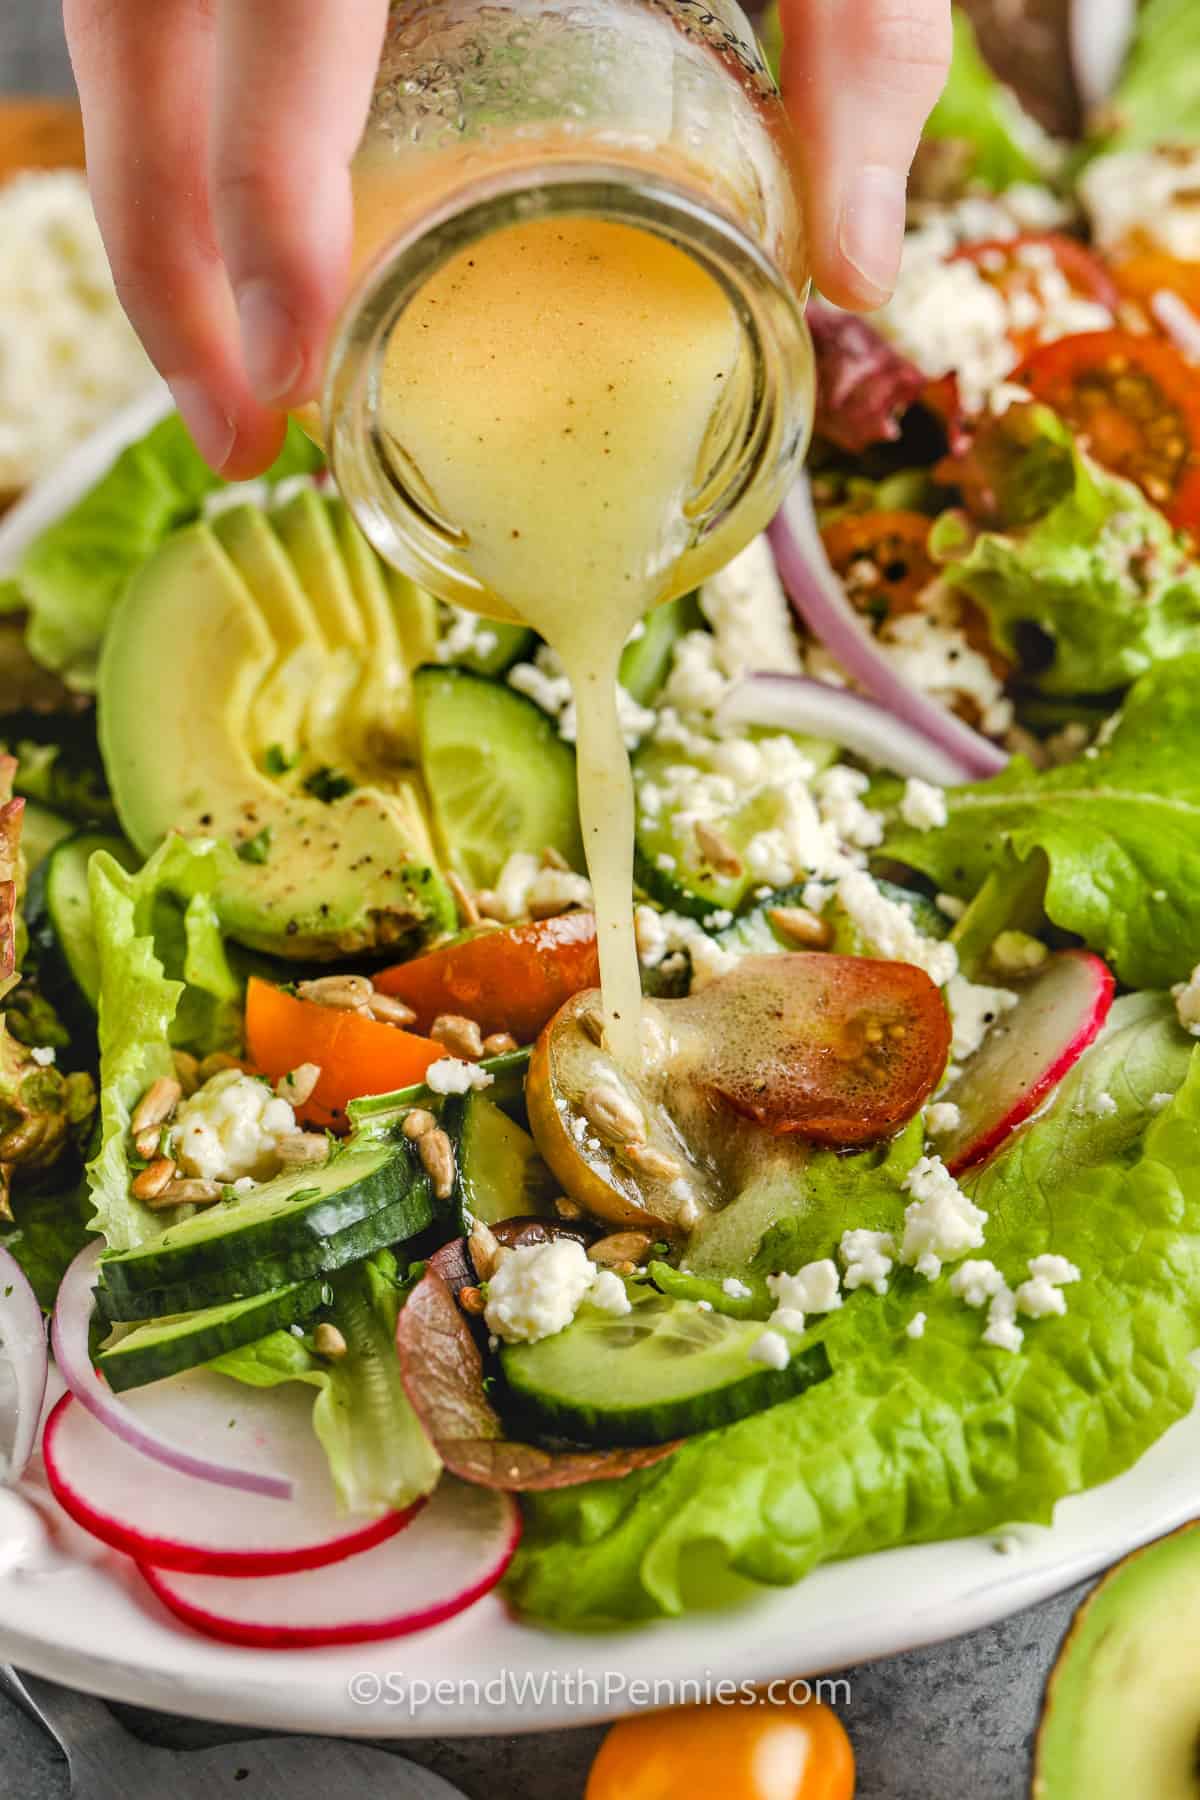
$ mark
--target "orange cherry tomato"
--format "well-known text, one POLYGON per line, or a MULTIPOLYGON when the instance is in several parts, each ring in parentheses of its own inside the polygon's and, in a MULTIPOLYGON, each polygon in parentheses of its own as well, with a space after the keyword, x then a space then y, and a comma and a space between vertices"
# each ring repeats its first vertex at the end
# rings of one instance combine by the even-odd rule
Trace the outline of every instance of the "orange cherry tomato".
POLYGON ((685 1003, 706 1047, 701 1080, 712 1095, 776 1136, 796 1136, 835 1147, 852 1147, 888 1138, 909 1120, 934 1090, 943 1074, 950 1050, 951 1024, 942 996, 928 975, 912 964, 833 954, 796 953, 743 959, 731 975, 710 985, 685 1003))
POLYGON ((345 1130, 347 1103, 358 1096, 388 1092, 421 1082, 429 1065, 447 1055, 443 1044, 352 1012, 306 1001, 260 979, 251 978, 247 991, 246 1030, 248 1057, 258 1071, 275 1079, 306 1062, 317 1064, 322 1073, 311 1097, 295 1110, 304 1122, 318 1127, 345 1130))
POLYGON ((855 607, 879 624, 885 617, 917 611, 919 597, 937 575, 937 568, 926 549, 932 521, 922 513, 899 510, 875 510, 862 513, 844 513, 821 530, 827 555, 855 607))
POLYGON ((600 983, 594 913, 582 909, 504 929, 482 930, 373 976, 377 988, 404 1001, 416 1012, 418 1028, 428 1030, 439 1013, 454 1013, 476 1020, 484 1036, 507 1031, 521 1044, 531 1044, 549 1018, 575 993, 600 983))
POLYGON ((1114 331, 1082 334, 1040 347, 1019 368, 1015 378, 1061 415, 1076 433, 1081 444, 1104 466, 1136 483, 1173 523, 1183 529, 1200 528, 1200 378, 1175 346, 1152 337, 1114 331))
MULTIPOLYGON (((1052 263, 1077 298, 1095 301, 1115 315, 1121 297, 1111 274, 1097 256, 1075 240, 1060 233, 1026 233, 1013 239, 994 239, 967 244, 955 251, 951 260, 971 262, 985 280, 998 289, 1009 303, 1024 301, 1041 311, 1044 305, 1040 278, 1048 261, 1052 263)), ((1031 353, 1039 341, 1040 321, 1031 321, 1027 327, 1010 330, 1015 358, 1031 353)))
POLYGON ((1132 253, 1113 264, 1113 278, 1122 293, 1147 305, 1156 293, 1165 290, 1178 296, 1200 315, 1200 262, 1182 261, 1162 251, 1146 250, 1132 253))
MULTIPOLYGON (((777 1705, 761 1694, 758 1701, 686 1707, 667 1712, 643 1714, 621 1721, 610 1729, 592 1766, 584 1800, 852 1800, 855 1783, 854 1755, 847 1735, 836 1715, 820 1702, 781 1699, 777 1705)), ((791 1683, 772 1684, 782 1697, 791 1683)))

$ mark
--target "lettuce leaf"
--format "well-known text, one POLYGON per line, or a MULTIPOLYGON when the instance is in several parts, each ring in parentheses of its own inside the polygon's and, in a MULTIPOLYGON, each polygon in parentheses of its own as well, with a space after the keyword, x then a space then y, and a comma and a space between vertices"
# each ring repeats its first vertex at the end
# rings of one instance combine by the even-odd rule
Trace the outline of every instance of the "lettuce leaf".
POLYGON ((95 853, 89 866, 89 897, 101 979, 99 1017, 101 1142, 88 1171, 95 1212, 92 1228, 105 1234, 110 1248, 120 1251, 159 1235, 168 1221, 130 1198, 126 1145, 131 1114, 148 1086, 160 1076, 173 1076, 172 1044, 199 1053, 240 1048, 240 983, 228 958, 212 894, 220 880, 227 846, 172 836, 137 872, 130 873, 106 852, 95 853))
POLYGON ((949 79, 927 123, 923 137, 934 140, 953 139, 971 146, 974 153, 963 178, 993 191, 1001 191, 1018 182, 1044 182, 1054 157, 1053 145, 1033 118, 1025 113, 1015 95, 998 80, 980 52, 972 24, 962 7, 954 6, 953 58, 949 79))
MULTIPOLYGON (((1200 1341, 1200 1062, 1163 996, 1138 995, 1118 1003, 1107 1031, 1063 1083, 1052 1107, 1024 1129, 973 1184, 975 1199, 990 1212, 986 1250, 1012 1282, 1023 1278, 1027 1259, 1049 1249, 1070 1257, 1083 1270, 1064 1317, 1028 1322, 1024 1350, 1015 1355, 981 1345, 982 1317, 949 1295, 947 1275, 932 1285, 902 1271, 885 1299, 859 1292, 815 1328, 833 1362, 833 1377, 802 1397, 685 1445, 668 1463, 617 1482, 533 1498, 508 1590, 523 1611, 565 1627, 644 1619, 712 1602, 729 1576, 772 1585, 796 1581, 819 1562, 895 1546, 985 1531, 1015 1519, 1048 1522, 1057 1499, 1120 1473, 1189 1408, 1195 1383, 1187 1358, 1200 1341), (1081 1116, 1101 1090, 1118 1103, 1112 1117, 1081 1116), (927 1314, 923 1338, 909 1340, 904 1327, 918 1310, 927 1314), (1173 1102, 1155 1116, 1150 1096, 1175 1091, 1173 1102)), ((840 1229, 858 1216, 830 1207, 825 1241, 809 1253, 830 1254, 840 1229)))
POLYGON ((1077 935, 1109 961, 1125 985, 1136 988, 1164 987, 1187 977, 1200 952, 1200 768, 1195 751, 1200 738, 1200 653, 1158 667, 1135 684, 1116 723, 1080 760, 1039 773, 1018 756, 1000 775, 984 782, 947 790, 948 823, 942 828, 920 833, 892 818, 885 844, 886 854, 923 872, 944 892, 969 898, 977 892, 1007 846, 1022 862, 1040 848, 1051 865, 1044 909, 1053 923, 1077 935))
POLYGON ((1167 521, 1132 484, 1101 469, 1080 452, 1070 431, 1047 408, 1013 407, 968 455, 985 463, 991 504, 1005 525, 967 540, 959 514, 944 515, 930 537, 946 583, 969 594, 985 610, 994 640, 1024 670, 1031 685, 1045 695, 1096 694, 1124 687, 1157 663, 1200 648, 1200 568, 1186 555, 1167 521))
POLYGON ((1168 143, 1200 143, 1200 11, 1193 0, 1146 0, 1141 9, 1134 45, 1122 77, 1103 116, 1108 129, 1101 146, 1104 151, 1146 148, 1168 143))
MULTIPOLYGON (((118 456, 111 469, 90 492, 33 543, 17 567, 14 592, 5 592, 5 606, 23 605, 30 612, 27 643, 38 662, 61 673, 72 687, 94 691, 98 654, 110 614, 131 575, 167 535, 198 516, 208 496, 225 485, 202 461, 178 415, 170 415, 118 456)), ((264 479, 271 482, 321 469, 324 457, 296 425, 291 426, 279 457, 264 479)))
POLYGON ((394 1281, 394 1261, 387 1252, 332 1277, 332 1303, 327 1317, 341 1330, 348 1346, 346 1356, 333 1363, 316 1357, 304 1341, 285 1331, 276 1331, 253 1345, 227 1354, 211 1364, 212 1369, 252 1386, 271 1387, 294 1379, 316 1388, 312 1425, 325 1451, 341 1504, 349 1512, 378 1512, 407 1506, 433 1490, 441 1472, 441 1461, 425 1435, 405 1394, 394 1337, 402 1294, 394 1281))
POLYGON ((28 1278, 40 1305, 48 1312, 53 1308, 58 1288, 70 1262, 91 1238, 87 1222, 89 1208, 86 1184, 76 1178, 69 1187, 45 1191, 22 1190, 13 1197, 14 1228, 0 1230, 0 1242, 14 1257, 28 1278))

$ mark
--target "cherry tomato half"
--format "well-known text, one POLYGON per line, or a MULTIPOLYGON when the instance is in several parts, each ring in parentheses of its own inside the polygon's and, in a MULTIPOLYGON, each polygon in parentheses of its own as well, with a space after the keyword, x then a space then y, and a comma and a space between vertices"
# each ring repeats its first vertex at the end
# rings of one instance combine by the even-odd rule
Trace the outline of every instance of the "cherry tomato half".
POLYGON ((1166 291, 1177 295, 1200 316, 1200 262, 1182 261, 1162 251, 1146 250, 1128 256, 1114 264, 1113 276, 1121 292, 1147 306, 1157 292, 1166 291))
POLYGON ((1011 334, 1015 358, 1029 354, 1039 344, 1046 305, 1041 280, 1050 266, 1065 280, 1074 298, 1094 301, 1114 315, 1120 299, 1118 288, 1102 262, 1079 242, 1061 233, 1027 233, 1011 239, 995 239, 967 244, 955 251, 952 260, 971 262, 985 279, 1001 292, 1009 304, 1010 314, 1029 314, 1028 326, 1014 325, 1011 334))
POLYGON ((417 1029, 428 1030, 439 1013, 456 1013, 477 1021, 483 1035, 510 1032, 519 1044, 531 1044, 544 1024, 573 993, 599 984, 594 914, 580 910, 503 929, 481 930, 374 976, 377 989, 401 999, 417 1013, 417 1029))
POLYGON ((879 510, 860 513, 844 513, 821 530, 826 552, 855 607, 879 624, 886 617, 917 611, 919 596, 938 573, 926 547, 932 522, 924 514, 901 510, 879 510))
POLYGON ((1015 378, 1071 425, 1082 445, 1104 466, 1136 483, 1175 525, 1188 530, 1200 526, 1200 382, 1197 372, 1171 344, 1152 337, 1114 331, 1080 334, 1039 348, 1023 363, 1015 378))
POLYGON ((783 1701, 774 1705, 765 1697, 761 1702, 688 1707, 629 1718, 610 1729, 593 1764, 584 1800, 852 1800, 855 1782, 854 1756, 847 1734, 835 1714, 820 1702, 783 1701))

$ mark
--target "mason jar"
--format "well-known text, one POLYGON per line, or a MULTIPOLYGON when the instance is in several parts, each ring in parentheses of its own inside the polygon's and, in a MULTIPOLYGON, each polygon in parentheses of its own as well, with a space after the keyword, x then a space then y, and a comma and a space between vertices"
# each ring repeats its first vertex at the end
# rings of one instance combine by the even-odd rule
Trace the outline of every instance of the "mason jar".
POLYGON ((595 220, 653 235, 686 256, 720 286, 736 324, 737 355, 678 503, 679 519, 652 598, 662 601, 693 587, 759 531, 777 508, 807 447, 813 408, 813 354, 803 317, 807 272, 795 142, 773 79, 747 20, 730 0, 403 0, 392 7, 369 117, 353 168, 356 244, 353 287, 330 346, 323 399, 323 433, 336 481, 366 535, 385 558, 445 600, 502 616, 513 610, 477 567, 471 536, 386 415, 388 354, 409 309, 449 265, 492 234, 538 220, 595 220))

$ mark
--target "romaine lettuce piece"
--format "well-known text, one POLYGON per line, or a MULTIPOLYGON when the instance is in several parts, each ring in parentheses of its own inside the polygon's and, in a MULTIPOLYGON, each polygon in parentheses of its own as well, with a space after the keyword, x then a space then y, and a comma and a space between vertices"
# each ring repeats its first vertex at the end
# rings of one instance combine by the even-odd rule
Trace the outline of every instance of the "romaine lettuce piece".
POLYGON ((1085 756, 1062 767, 1036 772, 1019 756, 992 780, 947 790, 948 823, 942 828, 920 833, 893 819, 885 842, 885 854, 924 872, 944 892, 970 898, 978 891, 1006 846, 1022 861, 1039 849, 1050 861, 1044 909, 1053 924, 1077 934, 1112 965, 1124 985, 1141 988, 1161 987, 1186 978, 1200 955, 1200 727, 1200 653, 1160 665, 1133 687, 1117 720, 1085 756))
POLYGON ((1193 0, 1145 0, 1140 12, 1136 37, 1131 55, 1109 105, 1103 111, 1104 132, 1098 146, 1103 151, 1149 148, 1167 143, 1200 144, 1200 10, 1193 0))
MULTIPOLYGON (((800 1398, 685 1445, 666 1464, 616 1482, 526 1498, 527 1529, 510 1580, 510 1594, 525 1612, 566 1627, 642 1619, 714 1601, 727 1577, 774 1584, 794 1582, 819 1562, 899 1545, 985 1531, 1018 1518, 1048 1523, 1057 1499, 1120 1473, 1191 1406, 1196 1382, 1187 1359, 1200 1342, 1200 1065, 1166 998, 1142 995, 1118 1002, 1107 1030, 1064 1082, 1054 1103, 971 1183, 973 1198, 990 1213, 985 1251, 1012 1284, 1024 1278, 1028 1259, 1048 1250, 1068 1257, 1082 1270, 1064 1316, 1027 1321, 1024 1347, 1015 1354, 981 1345, 982 1317, 950 1294, 948 1272, 933 1284, 901 1271, 885 1299, 859 1291, 815 1327, 835 1366, 832 1378, 800 1398), (1084 1117, 1095 1094, 1111 1094, 1117 1110, 1084 1117), (923 1337, 909 1340, 904 1328, 919 1310, 927 1315, 923 1337), (1174 1101, 1155 1114, 1156 1096, 1177 1091, 1174 1101)), ((814 1254, 830 1254, 842 1225, 858 1223, 850 1200, 814 1254)))

